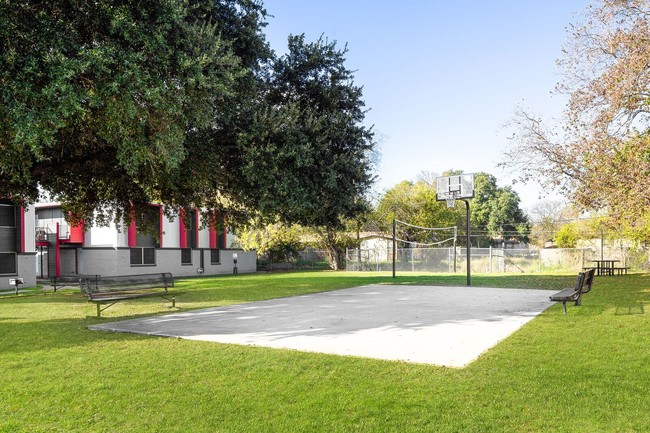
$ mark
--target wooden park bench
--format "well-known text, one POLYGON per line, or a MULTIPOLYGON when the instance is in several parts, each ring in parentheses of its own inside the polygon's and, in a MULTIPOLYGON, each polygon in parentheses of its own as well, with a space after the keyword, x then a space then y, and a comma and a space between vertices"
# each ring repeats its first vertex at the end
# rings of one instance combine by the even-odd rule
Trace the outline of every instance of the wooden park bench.
POLYGON ((161 297, 172 303, 172 307, 175 307, 175 297, 167 290, 174 287, 174 280, 171 273, 157 273, 155 274, 146 274, 122 276, 114 276, 106 277, 98 276, 83 278, 81 282, 81 291, 86 294, 88 301, 96 304, 97 308, 97 317, 101 317, 101 312, 107 309, 116 303, 124 300, 155 296, 161 297))
POLYGON ((54 293, 59 288, 68 286, 80 288, 82 279, 94 278, 98 278, 98 275, 63 275, 56 277, 51 277, 50 281, 50 285, 53 289, 54 293))
POLYGON ((568 302, 575 302, 576 307, 581 305, 582 295, 590 291, 594 280, 595 269, 591 269, 584 272, 579 273, 574 287, 567 288, 551 296, 550 295, 550 300, 556 302, 562 302, 564 315, 567 315, 566 304, 568 302))

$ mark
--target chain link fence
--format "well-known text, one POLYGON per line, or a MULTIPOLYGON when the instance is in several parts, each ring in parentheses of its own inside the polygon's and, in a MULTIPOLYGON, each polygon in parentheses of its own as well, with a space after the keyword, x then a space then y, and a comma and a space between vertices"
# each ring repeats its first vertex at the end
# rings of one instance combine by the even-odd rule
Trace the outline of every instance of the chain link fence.
POLYGON ((273 261, 268 255, 260 254, 257 259, 257 269, 261 271, 286 270, 311 269, 318 270, 330 269, 327 251, 308 249, 297 253, 289 258, 275 258, 273 261))
MULTIPOLYGON (((588 248, 562 249, 512 249, 490 248, 470 248, 471 272, 476 273, 531 273, 545 271, 579 271, 586 267, 596 266, 592 261, 600 259, 604 253, 607 259, 619 260, 622 267, 631 265, 626 249, 613 249, 604 251, 588 248)), ((400 248, 396 250, 395 264, 396 272, 421 272, 444 273, 466 272, 466 249, 459 247, 451 248, 400 248)), ((392 271, 393 259, 391 250, 376 251, 371 249, 347 249, 346 254, 346 271, 392 271)))

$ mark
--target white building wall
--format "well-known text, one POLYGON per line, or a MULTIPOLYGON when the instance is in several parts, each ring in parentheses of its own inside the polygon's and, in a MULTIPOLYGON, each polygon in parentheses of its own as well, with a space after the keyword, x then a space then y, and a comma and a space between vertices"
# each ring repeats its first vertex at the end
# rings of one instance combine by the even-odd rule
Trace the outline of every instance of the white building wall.
POLYGON ((84 246, 93 247, 118 247, 118 232, 114 224, 112 223, 108 227, 100 227, 94 226, 86 231, 84 241, 84 246))
POLYGON ((198 248, 210 248, 209 235, 209 228, 206 227, 205 229, 200 229, 199 232, 198 244, 198 248))
POLYGON ((229 248, 236 249, 241 248, 241 246, 239 242, 239 238, 233 233, 229 231, 227 231, 226 242, 226 247, 229 248))
POLYGON ((180 244, 179 229, 179 224, 178 219, 172 220, 166 216, 163 216, 163 225, 162 229, 163 231, 162 248, 178 248, 180 244))
POLYGON ((24 220, 25 226, 23 227, 25 240, 25 252, 36 252, 35 237, 35 207, 31 205, 25 209, 24 220))
POLYGON ((115 228, 116 232, 117 246, 119 248, 125 247, 129 247, 128 240, 128 226, 127 226, 123 224, 120 231, 120 229, 115 228))

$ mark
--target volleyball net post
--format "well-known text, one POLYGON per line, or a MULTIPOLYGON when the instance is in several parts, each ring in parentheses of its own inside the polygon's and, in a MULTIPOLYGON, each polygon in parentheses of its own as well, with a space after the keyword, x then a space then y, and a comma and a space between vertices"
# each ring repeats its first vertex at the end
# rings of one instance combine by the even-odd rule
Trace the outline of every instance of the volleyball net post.
POLYGON ((392 225, 392 278, 395 279, 396 277, 396 219, 393 218, 392 225))

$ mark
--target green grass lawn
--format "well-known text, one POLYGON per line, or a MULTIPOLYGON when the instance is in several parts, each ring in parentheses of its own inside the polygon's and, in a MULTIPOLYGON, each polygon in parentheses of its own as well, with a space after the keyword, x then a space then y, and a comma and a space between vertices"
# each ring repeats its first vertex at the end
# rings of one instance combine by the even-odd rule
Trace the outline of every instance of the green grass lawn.
MULTIPOLYGON (((85 328, 90 324, 169 312, 163 299, 149 298, 119 303, 95 318, 95 307, 74 290, 0 298, 0 432, 540 432, 644 432, 650 427, 650 325, 646 309, 650 300, 650 275, 635 274, 621 277, 596 277, 593 290, 583 298, 583 307, 568 306, 568 316, 562 316, 561 305, 555 305, 464 369, 193 341, 90 331, 85 328)), ((248 275, 178 280, 178 311, 259 300, 374 283, 393 283, 388 274, 304 272, 248 275)), ((573 275, 473 275, 474 286, 539 288, 558 289, 573 284, 573 275)), ((397 283, 464 285, 465 276, 398 276, 397 283)))

